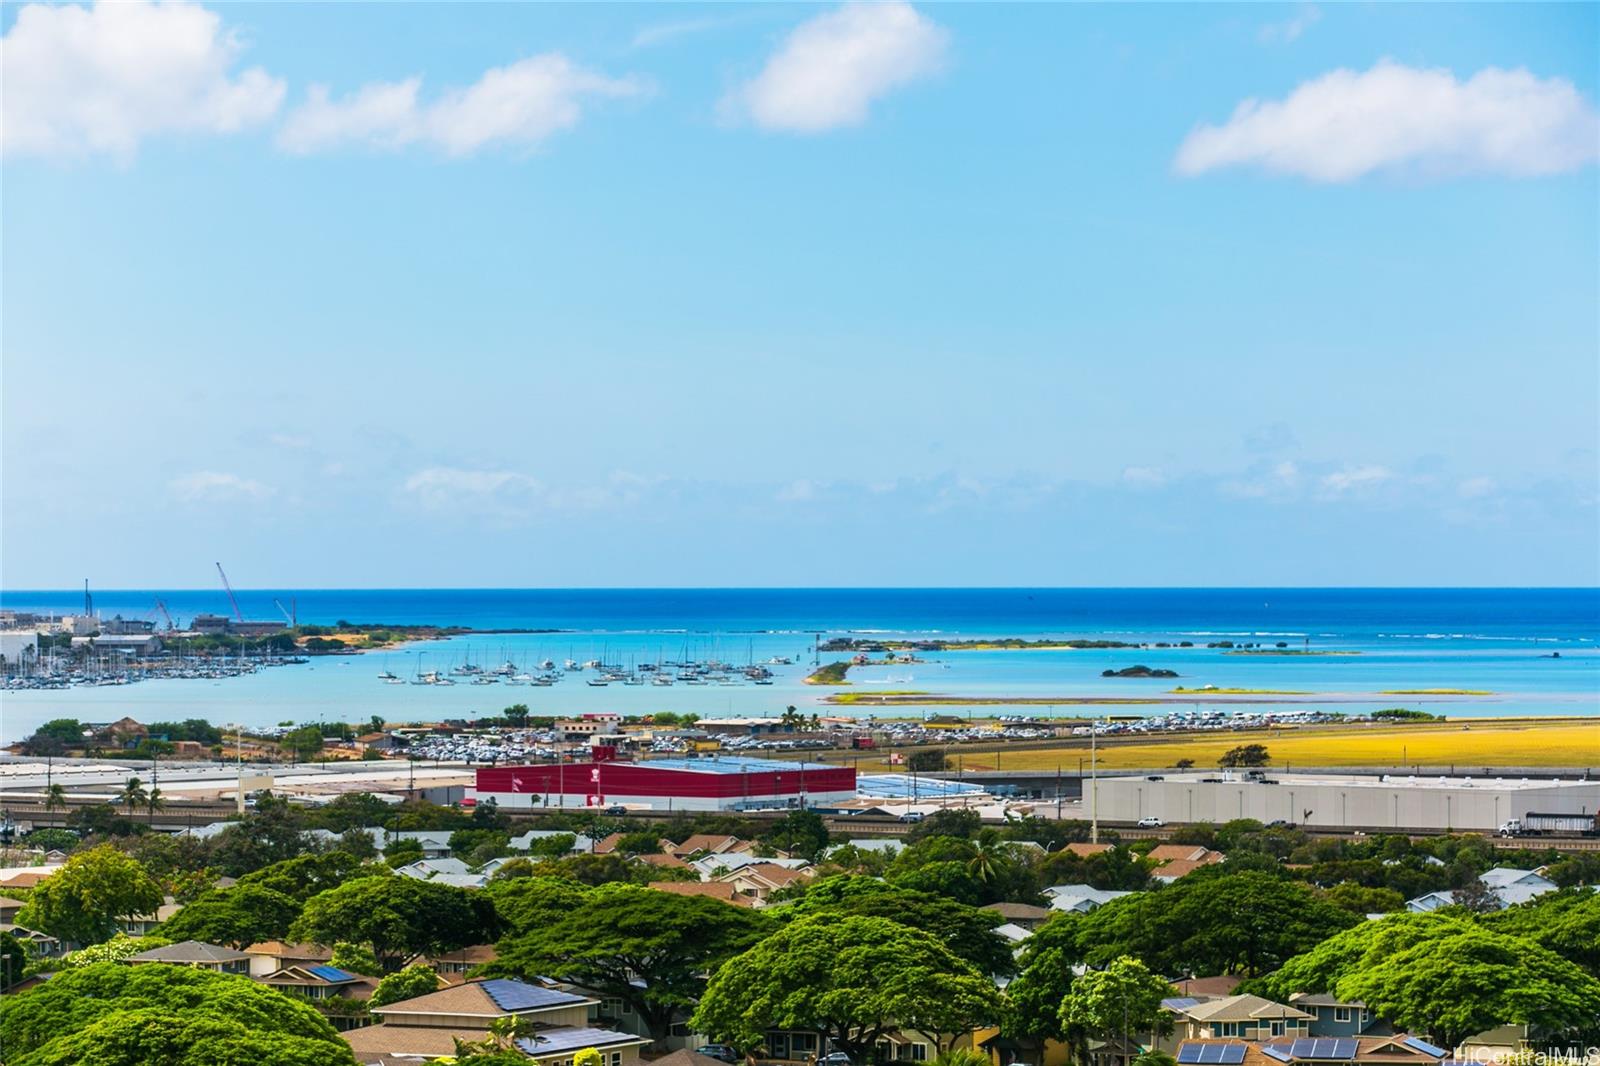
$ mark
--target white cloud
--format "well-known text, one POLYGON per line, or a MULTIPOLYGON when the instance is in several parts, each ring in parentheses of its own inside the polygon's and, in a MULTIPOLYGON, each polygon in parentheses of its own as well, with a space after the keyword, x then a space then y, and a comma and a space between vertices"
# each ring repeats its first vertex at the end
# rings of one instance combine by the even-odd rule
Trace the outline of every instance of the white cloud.
POLYGON ((1291 43, 1298 39, 1304 32, 1321 19, 1321 10, 1315 4, 1305 4, 1295 14, 1285 21, 1263 25, 1258 32, 1258 40, 1266 44, 1291 43))
POLYGON ((1412 68, 1385 59, 1364 73, 1341 68, 1301 84, 1283 101, 1244 100, 1223 126, 1201 125, 1189 134, 1179 149, 1174 163, 1179 174, 1196 175, 1227 166, 1254 165, 1272 173, 1294 175, 1322 182, 1346 182, 1379 170, 1402 170, 1424 176, 1488 173, 1516 176, 1547 175, 1575 170, 1600 158, 1600 116, 1568 79, 1539 78, 1524 69, 1487 68, 1460 82, 1449 70, 1412 68))
POLYGON ((522 474, 509 471, 472 470, 448 467, 428 467, 413 474, 404 482, 403 490, 428 510, 477 509, 504 510, 534 504, 542 491, 539 482, 522 474))
POLYGON ((1349 467, 1323 476, 1318 484, 1325 493, 1336 495, 1356 489, 1372 486, 1390 480, 1395 475, 1385 467, 1375 465, 1367 465, 1356 467, 1349 467))
POLYGON ((169 484, 169 489, 176 498, 184 502, 260 501, 272 496, 276 490, 257 481, 234 474, 209 471, 200 471, 174 479, 169 484))
POLYGON ((757 77, 734 90, 723 102, 725 112, 747 117, 762 128, 811 133, 865 122, 871 104, 892 90, 937 72, 944 63, 949 33, 901 0, 883 3, 852 3, 804 22, 792 32, 757 77))
POLYGON ((433 103, 419 103, 420 77, 392 83, 371 83, 336 101, 324 85, 312 85, 304 102, 290 113, 279 135, 279 146, 294 153, 307 153, 353 143, 385 150, 420 143, 454 156, 465 156, 491 145, 533 148, 556 132, 576 126, 587 99, 631 97, 647 92, 649 87, 638 78, 614 78, 580 67, 559 53, 546 53, 488 70, 470 87, 446 89, 433 103))
POLYGON ((1479 499, 1493 494, 1497 487, 1495 481, 1489 477, 1479 476, 1466 479, 1460 482, 1457 488, 1458 494, 1462 499, 1479 499))
POLYGON ((1133 466, 1123 469, 1121 476, 1122 482, 1131 486, 1146 488, 1160 487, 1166 483, 1166 478, 1163 472, 1159 468, 1142 466, 1133 466))
POLYGON ((9 154, 70 157, 103 154, 129 159, 146 136, 170 133, 230 133, 265 122, 277 112, 285 94, 285 83, 257 67, 231 74, 242 47, 235 34, 222 28, 220 17, 198 5, 174 0, 152 4, 143 0, 118 0, 89 7, 32 3, 21 8, 0 49, 0 79, 4 86, 0 141, 9 154))

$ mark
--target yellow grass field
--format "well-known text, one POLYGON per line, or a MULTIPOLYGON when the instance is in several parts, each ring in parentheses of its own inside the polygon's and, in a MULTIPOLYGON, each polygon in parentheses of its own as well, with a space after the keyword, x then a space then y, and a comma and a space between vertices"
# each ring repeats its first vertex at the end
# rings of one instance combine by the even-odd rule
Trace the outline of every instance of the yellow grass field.
MULTIPOLYGON (((1251 731, 1212 736, 1108 742, 1099 747, 1099 765, 1109 769, 1170 767, 1182 758, 1192 759, 1197 768, 1214 768, 1221 754, 1240 744, 1263 743, 1272 757, 1271 766, 1388 766, 1413 765, 1467 769, 1497 766, 1600 767, 1600 719, 1538 719, 1524 718, 1409 725, 1359 725, 1251 731)), ((998 753, 962 753, 966 768, 998 768, 1009 770, 1075 769, 1088 755, 1088 745, 1075 743, 1071 747, 1019 749, 998 753)))

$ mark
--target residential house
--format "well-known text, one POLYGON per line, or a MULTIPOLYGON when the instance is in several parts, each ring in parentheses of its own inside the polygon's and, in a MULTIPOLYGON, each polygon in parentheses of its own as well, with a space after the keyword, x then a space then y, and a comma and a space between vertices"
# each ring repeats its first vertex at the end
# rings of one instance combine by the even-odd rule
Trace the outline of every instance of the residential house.
POLYGON ((1385 1036, 1303 1039, 1267 1042, 1261 1049, 1271 1064, 1348 1064, 1352 1066, 1435 1066, 1450 1056, 1448 1052, 1418 1038, 1403 1034, 1385 1036))
POLYGON ((54 958, 64 953, 64 947, 59 939, 44 933, 9 923, 0 923, 0 932, 9 933, 25 944, 36 958, 54 958))
POLYGON ((601 1052, 607 1066, 631 1066, 638 1062, 638 1048, 648 1042, 644 1037, 590 1026, 590 1013, 599 1001, 583 996, 510 978, 468 982, 371 1010, 382 1023, 342 1033, 360 1064, 376 1063, 390 1057, 426 1060, 455 1055, 455 1040, 476 1041, 485 1039, 491 1022, 514 1015, 535 1025, 536 1034, 517 1043, 521 1050, 538 1058, 542 1066, 571 1066, 575 1053, 590 1046, 601 1052))
POLYGON ((159 963, 181 965, 218 972, 249 975, 250 956, 246 953, 225 947, 193 940, 187 940, 175 944, 151 949, 128 957, 125 961, 131 965, 159 963))
POLYGON ((465 975, 474 968, 494 961, 497 957, 495 946, 488 944, 481 944, 453 950, 436 956, 416 956, 406 961, 407 966, 419 964, 427 965, 448 982, 453 984, 465 981, 465 975))
POLYGON ((244 952, 249 958, 249 975, 258 978, 285 969, 296 966, 307 968, 329 963, 332 957, 332 950, 315 944, 287 943, 279 941, 267 941, 245 947, 244 952))
POLYGON ((752 900, 755 906, 764 906, 773 892, 813 877, 815 871, 809 868, 796 869, 770 862, 760 862, 741 867, 715 879, 733 885, 737 893, 752 900))
POLYGON ((531 830, 510 839, 510 846, 514 851, 523 852, 528 851, 536 841, 558 836, 571 836, 575 839, 568 853, 575 854, 592 852, 596 846, 594 840, 587 835, 553 830, 531 830))
POLYGON ((1080 858, 1086 858, 1113 850, 1113 845, 1109 843, 1070 842, 1066 844, 1060 850, 1070 853, 1080 858))
POLYGON ((449 831, 403 831, 393 834, 394 839, 415 840, 421 844, 424 859, 436 859, 450 856, 449 838, 453 834, 449 831))
POLYGON ((638 861, 663 869, 690 869, 689 864, 676 856, 663 851, 662 853, 643 854, 636 857, 638 861))
POLYGON ((1198 999, 1226 997, 1232 995, 1243 979, 1236 975, 1212 975, 1214 976, 1181 978, 1172 982, 1175 991, 1179 997, 1190 997, 1198 999))
POLYGON ((1244 994, 1217 998, 1175 997, 1162 1000, 1162 1007, 1175 1016, 1172 1035, 1160 1041, 1164 1050, 1171 1050, 1171 1046, 1187 1040, 1210 1040, 1234 1038, 1249 1041, 1306 1038, 1309 1034, 1309 1024, 1313 1016, 1308 1012, 1255 995, 1244 994))
POLYGON ((1346 1001, 1327 993, 1295 993, 1289 997, 1290 1005, 1310 1013, 1312 1018, 1308 1028, 1309 1037, 1326 1038, 1389 1035, 1393 1033, 1393 1027, 1378 1018, 1360 1001, 1346 1001))
POLYGON ((1020 946, 1022 942, 1032 935, 1032 931, 1013 923, 1007 922, 994 927, 995 932, 1016 946, 1020 946))
POLYGON ((168 920, 182 910, 183 904, 177 902, 173 896, 167 894, 162 905, 152 913, 133 916, 118 923, 121 931, 131 936, 143 937, 155 932, 160 924, 168 920))
POLYGON ((760 857, 747 852, 729 852, 718 854, 709 854, 690 860, 688 865, 699 873, 702 879, 712 879, 748 866, 766 864, 785 867, 796 870, 808 868, 811 864, 807 860, 777 856, 771 857, 760 857))
MULTIPOLYGON (((1479 879, 1499 903, 1502 908, 1526 902, 1557 889, 1557 885, 1536 871, 1507 868, 1494 868, 1481 875, 1479 879)), ((1429 893, 1407 901, 1406 910, 1416 913, 1425 913, 1453 904, 1456 900, 1456 893, 1449 890, 1429 893)))
POLYGON ((698 833, 690 836, 681 843, 671 846, 670 853, 683 860, 701 854, 718 854, 737 851, 748 852, 754 847, 754 843, 745 841, 735 836, 703 833, 698 833))
POLYGON ((1222 853, 1198 846, 1171 844, 1162 844, 1152 849, 1145 857, 1156 865, 1151 877, 1164 883, 1170 883, 1200 868, 1222 862, 1225 857, 1222 853))
POLYGON ((1052 910, 1079 913, 1087 913, 1111 901, 1132 894, 1123 890, 1104 890, 1096 889, 1086 884, 1070 884, 1053 886, 1044 889, 1043 894, 1049 899, 1049 906, 1052 910))
POLYGON ((273 987, 280 991, 314 1000, 323 1000, 336 998, 355 999, 369 999, 376 989, 379 978, 358 974, 329 965, 323 964, 312 966, 292 966, 255 978, 259 983, 273 987))
POLYGON ((749 898, 740 895, 735 885, 730 882, 703 882, 668 881, 649 883, 647 887, 658 890, 680 895, 702 896, 717 899, 739 906, 750 906, 752 902, 749 898))
POLYGON ((0 868, 0 890, 11 888, 26 889, 35 888, 41 882, 51 876, 60 869, 60 864, 43 866, 0 868))
POLYGON ((988 905, 981 909, 997 914, 1007 923, 1031 933, 1057 912, 1048 908, 1019 903, 1001 902, 988 905))
POLYGON ((0 896, 0 923, 9 924, 14 922, 17 915, 25 904, 25 902, 8 897, 0 896))
POLYGON ((439 875, 467 875, 472 873, 471 867, 460 859, 448 857, 426 858, 394 869, 396 874, 422 880, 430 880, 439 875))

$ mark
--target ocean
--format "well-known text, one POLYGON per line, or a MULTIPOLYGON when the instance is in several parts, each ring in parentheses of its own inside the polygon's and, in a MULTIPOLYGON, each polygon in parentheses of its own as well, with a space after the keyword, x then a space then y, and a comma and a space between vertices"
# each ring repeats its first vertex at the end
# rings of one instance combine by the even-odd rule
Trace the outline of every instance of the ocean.
MULTIPOLYGON (((163 720, 194 717, 253 725, 324 720, 425 720, 493 713, 509 703, 527 703, 535 713, 694 711, 704 716, 776 714, 789 705, 825 713, 826 688, 806 685, 816 635, 897 638, 1053 637, 1196 644, 1190 648, 958 651, 927 654, 922 662, 852 670, 850 691, 903 690, 1047 702, 983 707, 983 713, 1163 713, 1173 705, 1084 705, 1097 697, 1179 699, 1181 709, 1242 709, 1202 694, 1173 695, 1175 686, 1285 690, 1303 694, 1283 706, 1353 711, 1405 705, 1457 716, 1600 714, 1600 589, 825 589, 235 590, 242 612, 250 619, 280 619, 276 599, 301 621, 448 625, 547 632, 483 633, 350 657, 328 657, 223 680, 158 680, 123 686, 5 692, 0 698, 0 741, 15 740, 50 718, 163 720), (577 674, 550 688, 460 684, 449 686, 384 685, 377 675, 388 670, 402 677, 462 664, 535 666, 541 659, 636 663, 712 657, 737 664, 786 657, 769 686, 588 686, 577 674), (1202 645, 1231 639, 1336 654, 1253 656, 1202 645), (1175 670, 1179 679, 1102 678, 1102 671, 1135 665, 1175 670), (1397 690, 1468 689, 1486 696, 1396 696, 1397 690)), ((102 617, 155 618, 158 598, 182 623, 198 613, 232 613, 221 589, 94 592, 94 608, 102 617)), ((18 590, 0 593, 0 607, 22 611, 81 612, 83 592, 18 590)))

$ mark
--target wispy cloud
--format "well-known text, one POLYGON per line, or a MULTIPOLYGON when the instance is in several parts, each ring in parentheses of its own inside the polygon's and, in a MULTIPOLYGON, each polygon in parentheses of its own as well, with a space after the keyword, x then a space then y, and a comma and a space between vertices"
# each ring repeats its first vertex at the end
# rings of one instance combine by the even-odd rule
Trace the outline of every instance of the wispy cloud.
POLYGON ((1192 176, 1231 166, 1248 166, 1322 182, 1347 182, 1378 171, 1403 171, 1427 178, 1475 173, 1532 176, 1569 172, 1600 158, 1600 115, 1568 79, 1537 77, 1524 69, 1485 68, 1463 81, 1446 69, 1416 69, 1386 59, 1363 73, 1342 68, 1301 84, 1283 101, 1244 100, 1224 125, 1199 125, 1181 144, 1174 163, 1178 173, 1192 176))
POLYGON ((946 61, 949 33, 902 0, 882 3, 853 3, 810 19, 794 29, 756 77, 732 91, 722 102, 724 113, 736 118, 747 118, 761 128, 803 133, 817 133, 866 121, 872 104, 892 91, 938 72, 946 61))
POLYGON ((1385 467, 1376 465, 1351 466, 1322 476, 1319 481, 1320 488, 1326 493, 1336 495, 1384 483, 1394 478, 1394 473, 1385 467))
POLYGON ((650 90, 645 80, 633 77, 615 78, 581 67, 560 53, 547 53, 488 70, 471 86, 447 89, 430 103, 420 100, 422 78, 368 84, 336 100, 325 85, 311 85, 306 100, 289 114, 277 141, 287 151, 301 154, 351 145, 387 150, 420 144, 458 158, 494 145, 533 149, 554 133, 576 126, 588 101, 639 96, 650 90))
POLYGON ((276 490, 258 481, 230 473, 210 471, 200 471, 173 479, 168 486, 172 496, 185 503, 244 501, 260 501, 273 496, 276 490))
POLYGON ((425 509, 438 511, 468 509, 518 510, 536 503, 543 487, 535 479, 516 472, 501 470, 476 470, 437 466, 423 469, 412 474, 403 484, 403 492, 425 509))
POLYGON ((277 113, 285 95, 285 83, 259 68, 233 72, 243 46, 233 32, 224 30, 219 16, 196 4, 173 0, 154 4, 140 0, 106 0, 89 7, 35 3, 22 6, 0 49, 0 79, 4 85, 0 139, 7 154, 66 157, 102 154, 131 159, 144 139, 157 134, 227 134, 264 123, 277 113))
POLYGON ((1286 20, 1261 26, 1257 34, 1258 40, 1265 44, 1283 44, 1295 42, 1312 26, 1322 18, 1321 10, 1314 4, 1305 4, 1286 20))
POLYGON ((641 27, 632 38, 631 47, 636 50, 652 48, 689 36, 720 29, 740 20, 743 16, 711 16, 659 22, 641 27))

